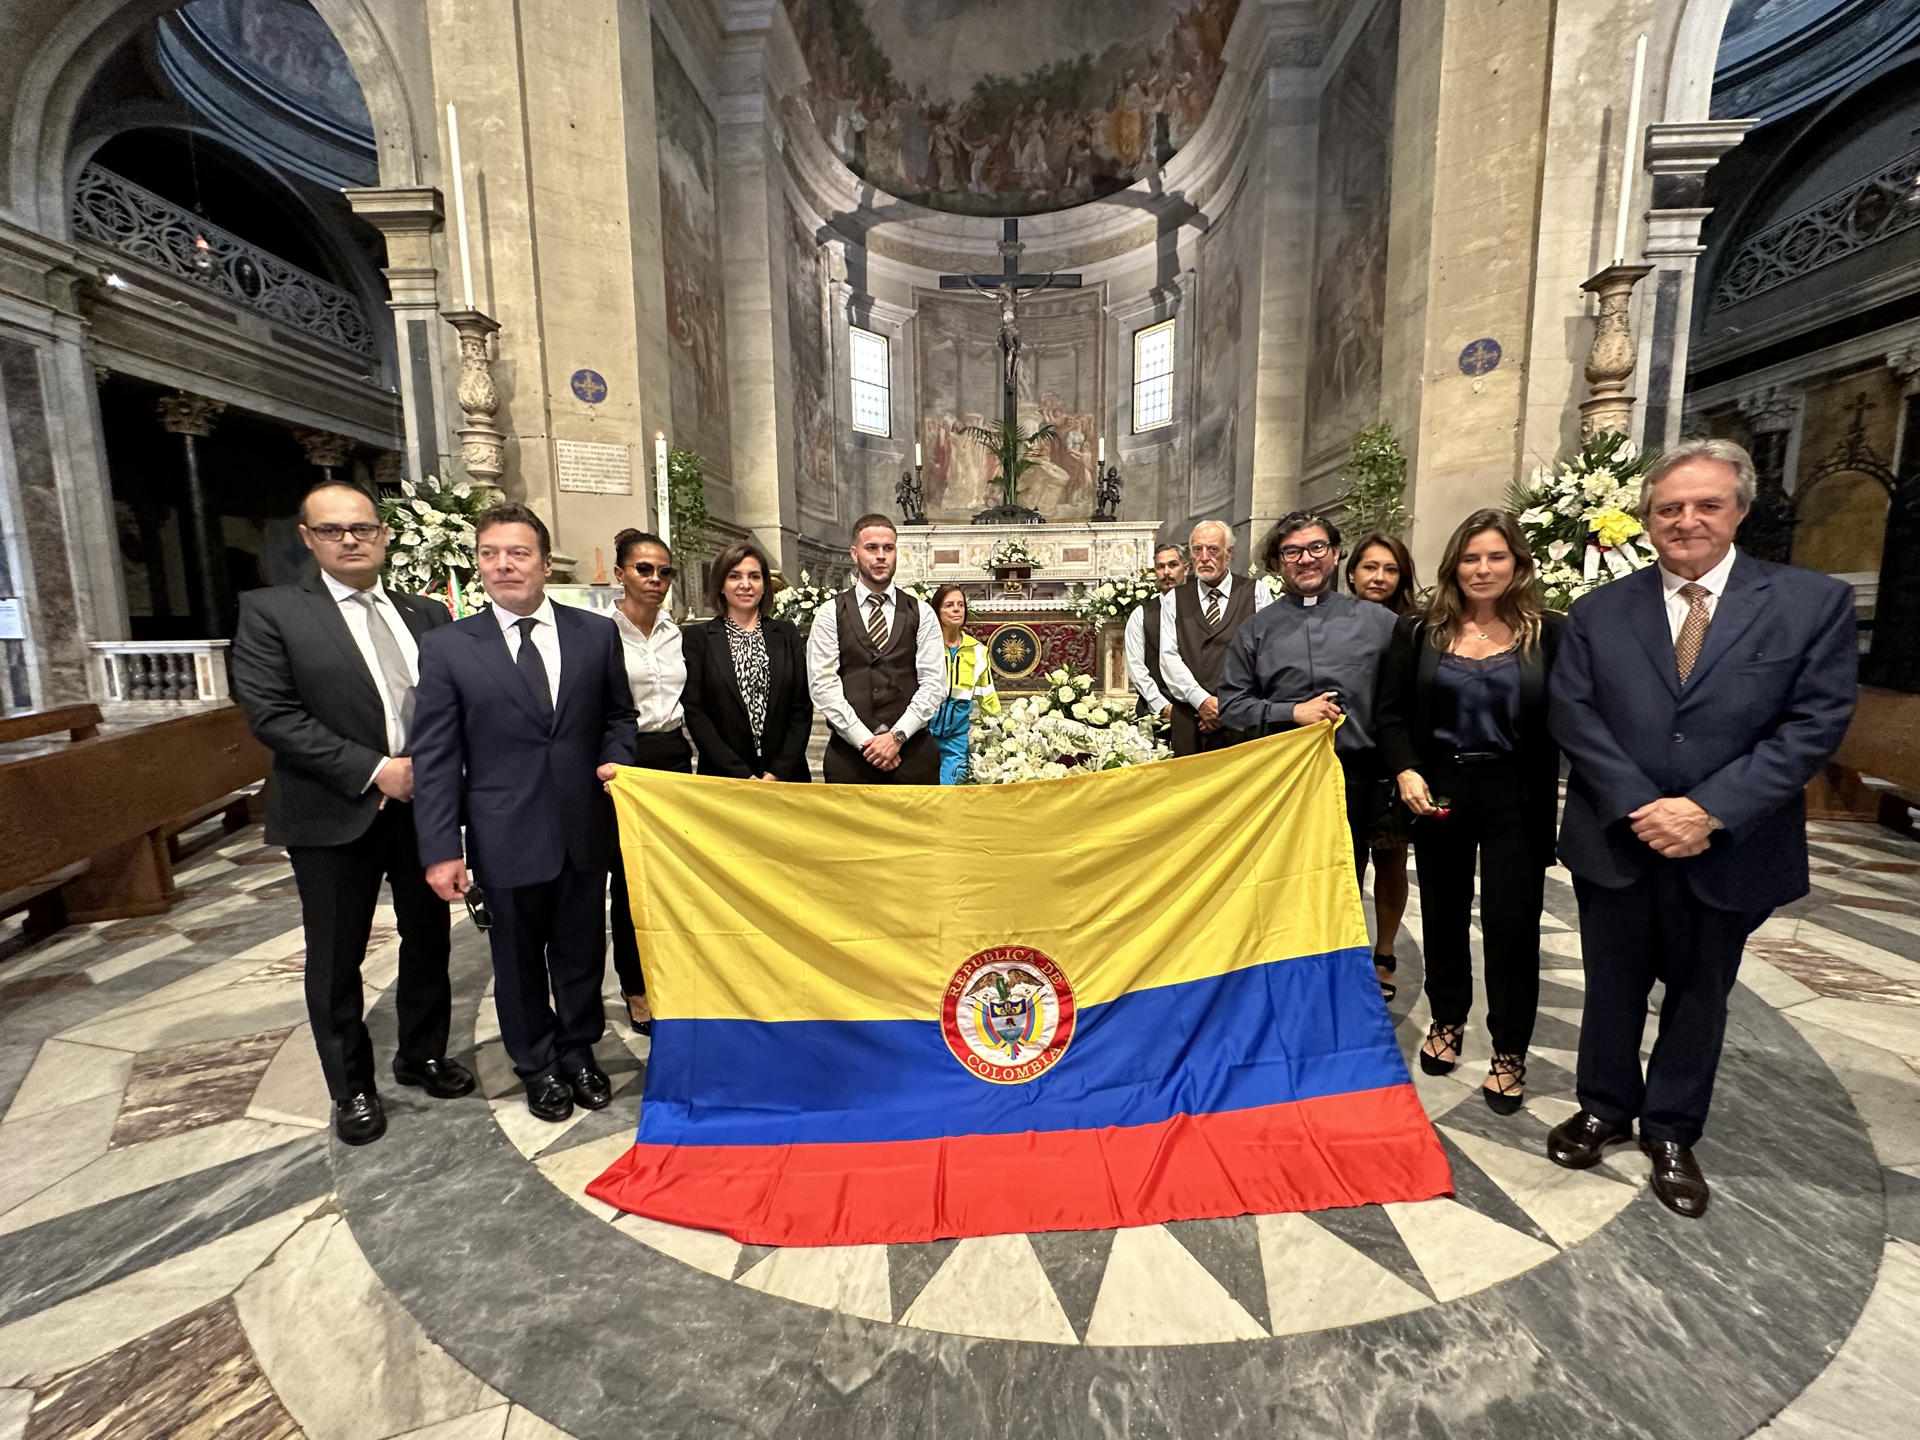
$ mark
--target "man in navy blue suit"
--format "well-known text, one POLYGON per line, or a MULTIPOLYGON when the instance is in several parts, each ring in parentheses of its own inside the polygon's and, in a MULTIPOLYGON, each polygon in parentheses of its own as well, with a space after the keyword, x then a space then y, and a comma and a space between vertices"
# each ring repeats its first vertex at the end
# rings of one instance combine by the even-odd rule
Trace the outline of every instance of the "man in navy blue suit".
POLYGON ((427 883, 446 901, 463 896, 476 878, 484 887, 494 921, 489 933, 502 1041, 536 1117, 558 1123, 575 1104, 598 1110, 610 1101, 611 1085, 594 1062, 592 1047, 604 1033, 605 892, 615 830, 603 784, 619 764, 632 764, 636 725, 618 632, 607 618, 550 601, 544 589, 552 568, 549 532, 538 516, 524 506, 500 503, 476 521, 476 560, 492 607, 437 631, 421 646, 413 747, 415 817, 427 883))
POLYGON ((1569 1169, 1597 1164, 1608 1145, 1630 1139, 1636 1122, 1658 1199, 1682 1217, 1703 1215, 1710 1192, 1692 1150, 1704 1128, 1725 1030, 1728 1000, 1747 937, 1777 908, 1808 893, 1803 789, 1842 741, 1856 700, 1857 644, 1851 589, 1833 577, 1756 560, 1733 550, 1733 537, 1753 498, 1756 474, 1747 452, 1729 441, 1684 442, 1661 457, 1642 484, 1642 514, 1660 563, 1598 588, 1573 606, 1551 682, 1550 729, 1572 764, 1558 853, 1574 876, 1587 981, 1576 1084, 1581 1110, 1549 1134, 1548 1157, 1569 1169), (1658 1037, 1643 1076, 1639 1048, 1654 980, 1665 982, 1658 1037))

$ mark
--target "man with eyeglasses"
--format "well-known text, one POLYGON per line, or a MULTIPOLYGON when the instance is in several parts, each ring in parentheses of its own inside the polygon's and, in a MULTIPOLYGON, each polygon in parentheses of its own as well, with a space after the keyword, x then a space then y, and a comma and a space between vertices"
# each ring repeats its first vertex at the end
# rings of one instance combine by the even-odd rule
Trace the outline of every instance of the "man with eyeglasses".
POLYGON ((390 887, 400 940, 397 992, 400 1043, 391 1068, 396 1081, 444 1099, 465 1095, 475 1087, 472 1074, 446 1056, 450 1023, 450 908, 428 888, 417 850, 411 746, 419 641, 452 619, 442 602, 386 591, 379 578, 390 536, 369 496, 346 483, 327 482, 311 490, 300 505, 300 533, 320 572, 307 582, 243 592, 229 661, 233 691, 255 735, 273 754, 265 839, 287 848, 301 902, 306 947, 305 990, 310 1024, 334 1110, 335 1131, 346 1144, 369 1144, 387 1128, 363 1006, 362 966, 383 881, 390 887))
POLYGON ((1309 511, 1298 511, 1278 522, 1269 553, 1277 555, 1285 596, 1241 627, 1224 659, 1219 678, 1220 714, 1225 724, 1260 736, 1345 717, 1334 741, 1345 775, 1347 812, 1358 870, 1381 799, 1372 720, 1376 672, 1393 631, 1396 616, 1386 607, 1334 592, 1341 556, 1339 531, 1332 521, 1309 511))
POLYGON ((1231 529, 1220 521, 1204 521, 1192 528, 1189 546, 1192 577, 1161 596, 1159 659, 1165 694, 1171 699, 1170 742, 1177 757, 1219 749, 1248 737, 1224 719, 1216 684, 1228 647, 1245 621, 1272 600, 1268 592, 1246 575, 1232 572, 1234 538, 1231 529))

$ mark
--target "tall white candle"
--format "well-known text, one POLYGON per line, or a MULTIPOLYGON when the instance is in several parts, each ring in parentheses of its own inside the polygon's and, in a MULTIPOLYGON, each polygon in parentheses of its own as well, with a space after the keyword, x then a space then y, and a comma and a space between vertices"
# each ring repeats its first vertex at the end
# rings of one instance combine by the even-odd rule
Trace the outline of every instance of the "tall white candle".
POLYGON ((1105 455, 1104 434, 1097 439, 1097 463, 1104 465, 1105 455))
POLYGON ((454 193, 456 223, 461 256, 464 304, 465 309, 471 311, 475 309, 472 260, 456 109, 450 101, 447 107, 450 164, 454 193))
POLYGON ((655 438, 656 498, 657 522, 661 539, 671 546, 671 526, 669 496, 668 443, 664 431, 658 431, 655 438))
POLYGON ((1629 207, 1634 179, 1640 164, 1639 120, 1649 37, 1642 33, 1637 40, 1631 90, 1625 130, 1613 259, 1615 265, 1624 264, 1626 254, 1629 218, 1629 207))
POLYGON ((917 470, 922 467, 922 447, 920 443, 916 441, 914 449, 914 465, 917 470))

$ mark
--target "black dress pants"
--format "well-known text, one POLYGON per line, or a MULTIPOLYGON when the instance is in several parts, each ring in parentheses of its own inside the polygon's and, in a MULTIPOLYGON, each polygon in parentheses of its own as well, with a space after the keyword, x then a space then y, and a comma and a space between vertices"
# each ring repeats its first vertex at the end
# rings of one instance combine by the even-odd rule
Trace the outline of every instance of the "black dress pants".
POLYGON ((1576 878, 1586 985, 1576 1080, 1580 1105, 1604 1121, 1624 1130, 1637 1119, 1643 1137, 1694 1146, 1704 1130, 1725 1033, 1728 996, 1735 981, 1746 940, 1772 911, 1728 911, 1709 906, 1692 893, 1685 861, 1661 861, 1649 877, 1625 888, 1608 889, 1576 878), (1640 1048, 1652 985, 1657 978, 1665 984, 1657 1040, 1642 1075, 1640 1048))
POLYGON ((376 1088, 373 1049, 363 1018, 362 966, 383 879, 390 885, 400 941, 396 994, 400 1057, 414 1063, 445 1056, 450 1026, 450 909, 428 888, 419 858, 412 805, 388 800, 363 836, 342 846, 289 846, 288 853, 301 901, 306 950, 304 981, 308 1013, 326 1084, 335 1100, 376 1088))
POLYGON ((914 733, 900 748, 898 766, 890 771, 882 771, 867 762, 859 750, 835 733, 831 735, 823 759, 823 780, 832 784, 939 785, 939 753, 937 744, 926 729, 914 733))
MULTIPOLYGON (((623 856, 616 851, 611 877, 612 910, 610 920, 613 962, 624 995, 641 995, 646 991, 633 924, 623 856)), ((637 767, 692 774, 692 750, 683 730, 664 732, 641 732, 637 737, 635 763, 637 767)))
POLYGON ((576 1071, 592 1062, 592 1048, 605 1032, 605 1018, 600 994, 605 970, 607 869, 579 869, 568 865, 554 879, 538 884, 485 891, 495 920, 489 933, 502 1042, 518 1076, 525 1079, 576 1071))
POLYGON ((1421 901, 1425 989, 1434 1023, 1461 1024, 1467 1020, 1473 1001, 1469 932, 1478 858, 1488 1036, 1495 1052, 1520 1055, 1528 1049, 1537 1016, 1540 962, 1539 929, 1544 897, 1545 860, 1530 840, 1522 771, 1511 758, 1474 762, 1446 761, 1427 773, 1431 794, 1451 801, 1448 817, 1415 819, 1412 830, 1421 901))
POLYGON ((1359 754, 1341 753, 1337 755, 1342 768, 1347 822, 1353 845, 1356 879, 1363 875, 1372 832, 1378 817, 1381 794, 1379 785, 1380 769, 1376 751, 1369 750, 1359 754))

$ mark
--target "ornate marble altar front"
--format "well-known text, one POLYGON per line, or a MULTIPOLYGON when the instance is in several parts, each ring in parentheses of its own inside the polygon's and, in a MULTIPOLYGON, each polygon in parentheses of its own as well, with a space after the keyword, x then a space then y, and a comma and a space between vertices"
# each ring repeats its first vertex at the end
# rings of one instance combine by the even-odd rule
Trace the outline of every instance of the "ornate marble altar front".
POLYGON ((898 533, 900 582, 923 581, 932 584, 955 582, 986 588, 991 582, 986 560, 1004 540, 1020 539, 1040 562, 1032 579, 1043 591, 1060 590, 1072 585, 1137 574, 1151 568, 1157 525, 1139 522, 1071 522, 1040 525, 991 525, 935 524, 902 527, 898 533))

